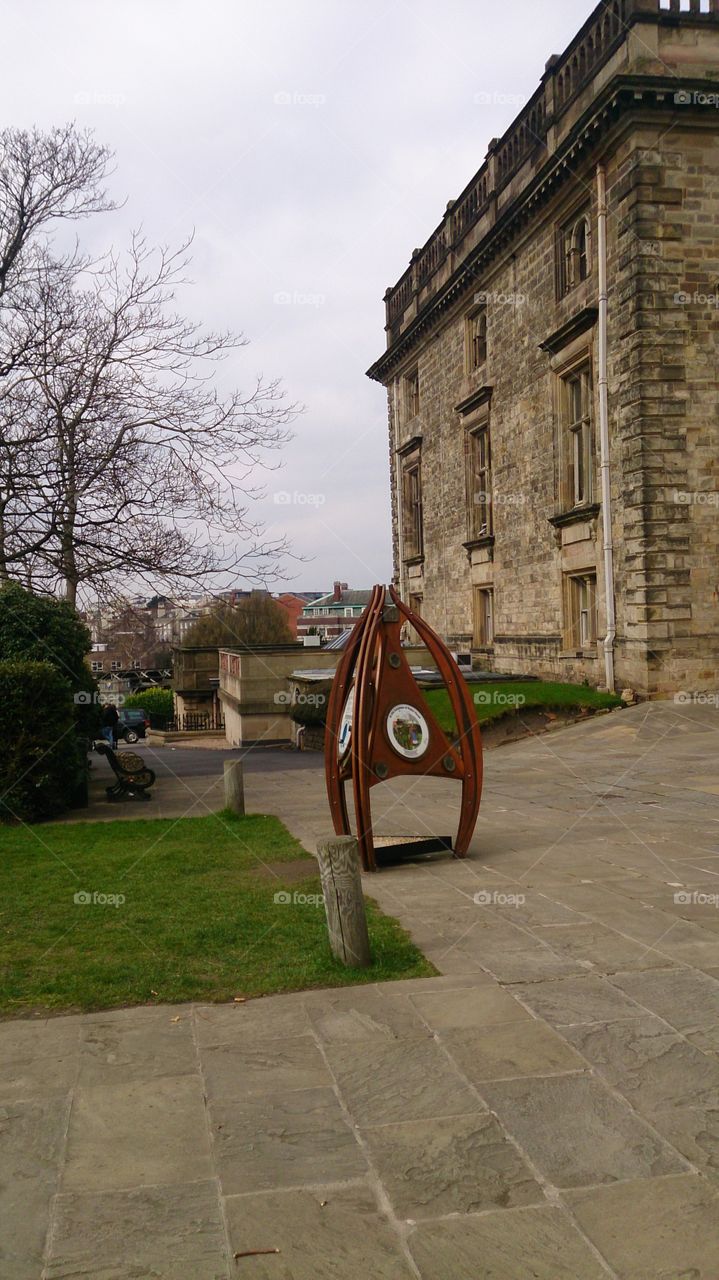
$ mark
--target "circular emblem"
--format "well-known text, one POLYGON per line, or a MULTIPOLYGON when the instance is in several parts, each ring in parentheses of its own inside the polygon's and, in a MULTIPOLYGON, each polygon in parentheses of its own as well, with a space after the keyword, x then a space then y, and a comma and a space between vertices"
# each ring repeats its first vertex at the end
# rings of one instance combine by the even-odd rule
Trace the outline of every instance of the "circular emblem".
POLYGON ((400 755, 409 760, 419 759, 426 751, 429 744, 429 729, 424 716, 414 707, 408 704, 399 704, 391 709, 386 719, 386 731, 391 746, 400 755))
POLYGON ((343 757, 349 749, 351 740, 351 735, 354 700, 354 688, 351 688, 347 697, 340 722, 338 737, 338 754, 339 758, 343 757))

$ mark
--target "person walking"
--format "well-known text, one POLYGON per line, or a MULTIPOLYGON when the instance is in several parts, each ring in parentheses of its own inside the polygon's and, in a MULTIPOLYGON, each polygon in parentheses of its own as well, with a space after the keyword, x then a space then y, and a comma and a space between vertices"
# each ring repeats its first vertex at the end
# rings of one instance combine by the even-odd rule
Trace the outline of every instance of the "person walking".
POLYGON ((116 707, 114 703, 108 703, 104 709, 102 717, 102 735, 111 747, 115 749, 117 745, 117 726, 119 722, 119 716, 116 707))

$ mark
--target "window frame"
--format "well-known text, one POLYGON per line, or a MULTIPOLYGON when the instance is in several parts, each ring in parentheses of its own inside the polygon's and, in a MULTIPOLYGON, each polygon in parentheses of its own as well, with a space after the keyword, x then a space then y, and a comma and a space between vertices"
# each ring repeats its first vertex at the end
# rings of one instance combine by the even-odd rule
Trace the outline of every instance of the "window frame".
POLYGON ((420 415, 420 390, 419 367, 415 367, 402 377, 402 404, 404 421, 409 423, 420 415))
POLYGON ((560 455, 560 501, 563 510, 568 511, 585 508, 593 502, 595 489, 594 460, 594 388, 591 354, 588 348, 570 365, 557 372, 558 408, 560 455), (576 402, 576 389, 580 398, 576 402))
POLYGON ((465 318, 465 373, 469 375, 474 373, 483 368, 487 360, 487 346, 488 324, 486 303, 472 309, 465 318))
POLYGON ((467 519, 467 540, 472 543, 493 535, 492 504, 492 480, 490 423, 489 412, 480 419, 465 428, 465 476, 467 519), (477 502, 477 494, 483 495, 483 501, 477 502))
POLYGON ((560 300, 570 294, 592 275, 593 267, 593 244, 591 214, 591 205, 584 203, 576 209, 557 226, 556 276, 557 280, 557 295, 560 300))
POLYGON ((597 576, 596 569, 565 572, 565 648, 575 652, 591 650, 596 648, 599 632, 597 602, 597 576))
POLYGON ((494 586, 482 584, 473 586, 473 648, 491 648, 494 643, 494 586))
POLYGON ((402 557, 404 561, 420 559, 424 554, 424 533, 421 466, 421 451, 417 448, 402 458, 401 472, 402 504, 402 557))

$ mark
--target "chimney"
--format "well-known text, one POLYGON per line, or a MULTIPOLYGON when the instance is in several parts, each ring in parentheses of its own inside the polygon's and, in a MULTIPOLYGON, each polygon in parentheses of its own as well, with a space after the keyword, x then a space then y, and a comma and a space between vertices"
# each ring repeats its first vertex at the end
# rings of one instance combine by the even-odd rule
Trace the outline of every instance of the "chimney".
POLYGON ((333 598, 333 602, 340 602, 342 597, 343 584, 338 581, 334 581, 333 598))

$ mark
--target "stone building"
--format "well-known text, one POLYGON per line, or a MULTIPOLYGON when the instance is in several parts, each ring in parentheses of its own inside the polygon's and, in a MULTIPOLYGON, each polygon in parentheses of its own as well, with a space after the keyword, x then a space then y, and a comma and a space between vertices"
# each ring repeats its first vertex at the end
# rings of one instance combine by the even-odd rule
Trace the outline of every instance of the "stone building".
POLYGON ((716 686, 719 639, 719 0, 607 0, 596 7, 563 54, 550 57, 538 89, 502 137, 492 141, 481 167, 385 297, 387 349, 368 372, 388 390, 395 576, 402 595, 454 646, 472 648, 483 667, 636 688, 649 696, 716 686))

